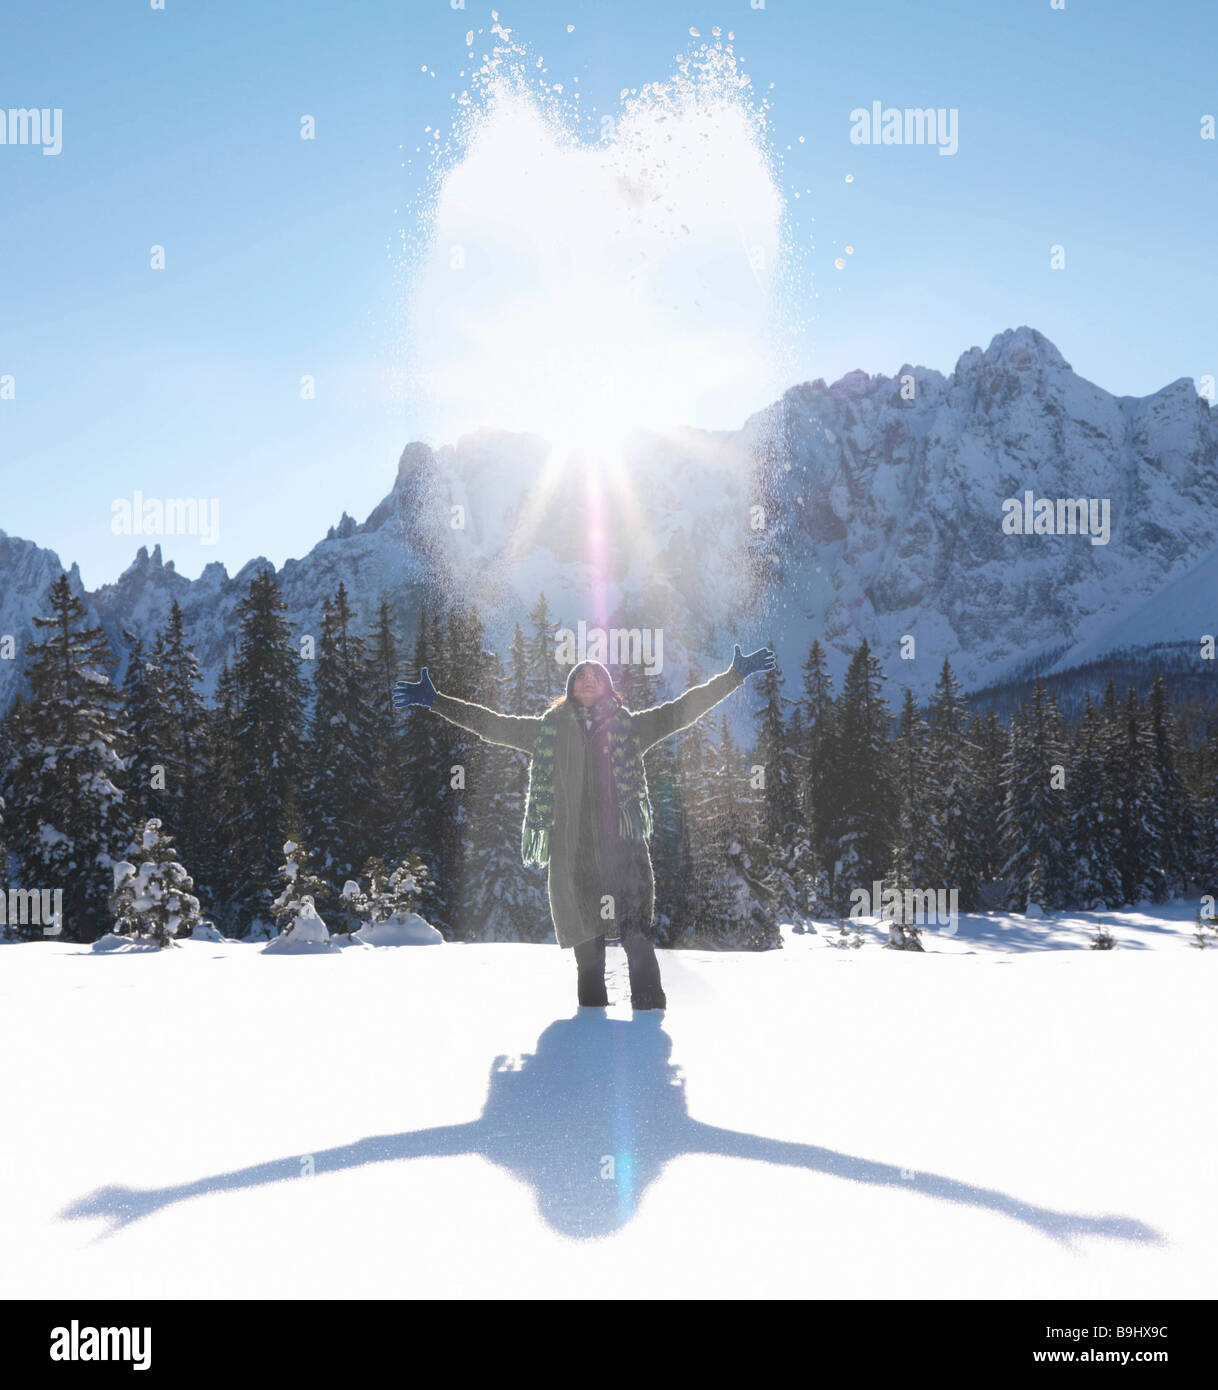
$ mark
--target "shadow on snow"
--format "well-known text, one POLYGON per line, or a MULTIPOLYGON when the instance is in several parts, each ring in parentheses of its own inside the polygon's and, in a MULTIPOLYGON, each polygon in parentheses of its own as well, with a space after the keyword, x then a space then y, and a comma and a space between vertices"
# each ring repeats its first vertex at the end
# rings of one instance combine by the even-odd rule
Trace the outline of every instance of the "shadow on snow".
MULTIPOLYGON (((533 1189, 540 1214, 554 1231, 571 1238, 590 1239, 609 1235, 627 1224, 647 1188, 670 1161, 686 1154, 703 1154, 800 1168, 862 1183, 899 1188, 910 1195, 980 1208, 1026 1224, 1060 1244, 1087 1235, 1160 1244, 1163 1236, 1139 1220, 1115 1215, 1094 1216, 1037 1206, 1006 1193, 930 1172, 903 1179, 901 1167, 814 1145, 769 1138, 698 1122, 687 1114, 683 1081, 670 1061, 671 1042, 657 1013, 641 1013, 626 1022, 591 1011, 549 1025, 518 1070, 504 1056, 494 1059, 486 1104, 480 1118, 465 1123, 370 1137, 314 1153, 314 1175, 411 1158, 481 1154, 533 1189)), ((61 1219, 105 1218, 109 1224, 98 1240, 181 1200, 299 1179, 301 1155, 293 1155, 167 1187, 140 1190, 111 1184, 79 1199, 59 1214, 61 1219)))

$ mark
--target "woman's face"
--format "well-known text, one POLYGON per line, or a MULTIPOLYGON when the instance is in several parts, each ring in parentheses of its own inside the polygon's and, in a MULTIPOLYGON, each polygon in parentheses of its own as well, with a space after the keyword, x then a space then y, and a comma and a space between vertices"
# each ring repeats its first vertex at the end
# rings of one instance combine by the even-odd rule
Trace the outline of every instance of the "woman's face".
POLYGON ((576 672, 573 687, 573 696, 579 704, 586 707, 592 705, 604 692, 604 682, 596 668, 586 664, 576 672))

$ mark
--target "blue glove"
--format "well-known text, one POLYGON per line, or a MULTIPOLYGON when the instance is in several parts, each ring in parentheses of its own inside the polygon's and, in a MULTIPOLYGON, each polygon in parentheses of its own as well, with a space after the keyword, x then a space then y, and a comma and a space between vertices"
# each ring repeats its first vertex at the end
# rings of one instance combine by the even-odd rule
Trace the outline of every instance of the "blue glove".
POLYGON ((412 683, 400 681, 395 684, 392 697, 394 710, 400 710, 412 705, 432 706, 436 690, 429 677, 427 667, 423 667, 420 681, 412 683))
POLYGON ((746 655, 742 653, 738 643, 734 648, 732 667, 743 679, 757 672, 774 670, 777 658, 771 649, 763 648, 746 655))

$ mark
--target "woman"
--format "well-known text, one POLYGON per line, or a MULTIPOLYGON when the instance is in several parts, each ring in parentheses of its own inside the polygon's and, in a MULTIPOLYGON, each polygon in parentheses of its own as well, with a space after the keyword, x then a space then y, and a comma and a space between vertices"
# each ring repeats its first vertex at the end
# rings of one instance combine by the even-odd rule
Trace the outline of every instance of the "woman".
POLYGON ((396 709, 420 704, 489 742, 518 749, 531 755, 527 803, 522 832, 523 863, 548 864, 548 897, 559 947, 573 949, 577 963, 579 1005, 604 1006, 608 1003, 604 974, 606 933, 621 940, 628 958, 632 1006, 636 1009, 666 1008, 652 937, 654 878, 647 842, 653 825, 642 756, 656 743, 695 722, 754 673, 774 669, 776 658, 768 648, 744 655, 737 644, 729 669, 669 702, 638 712, 628 711, 605 666, 588 660, 571 669, 565 691, 542 716, 508 716, 437 691, 424 667, 419 682, 397 682, 392 698, 396 709))

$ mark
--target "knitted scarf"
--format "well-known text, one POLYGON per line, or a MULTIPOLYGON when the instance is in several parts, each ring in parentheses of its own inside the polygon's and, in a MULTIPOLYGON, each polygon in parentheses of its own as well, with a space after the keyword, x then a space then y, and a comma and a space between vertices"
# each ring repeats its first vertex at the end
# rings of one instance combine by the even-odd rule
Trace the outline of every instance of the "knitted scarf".
MULTIPOLYGON (((572 700, 580 727, 598 734, 602 725, 608 723, 610 763, 618 812, 618 833, 623 839, 644 840, 652 833, 652 815, 644 767, 629 713, 610 696, 605 696, 588 711, 572 700)), ((522 862, 546 865, 550 856, 550 836, 554 815, 554 766, 556 737, 561 706, 546 713, 535 744, 530 765, 526 810, 522 830, 522 862)))

